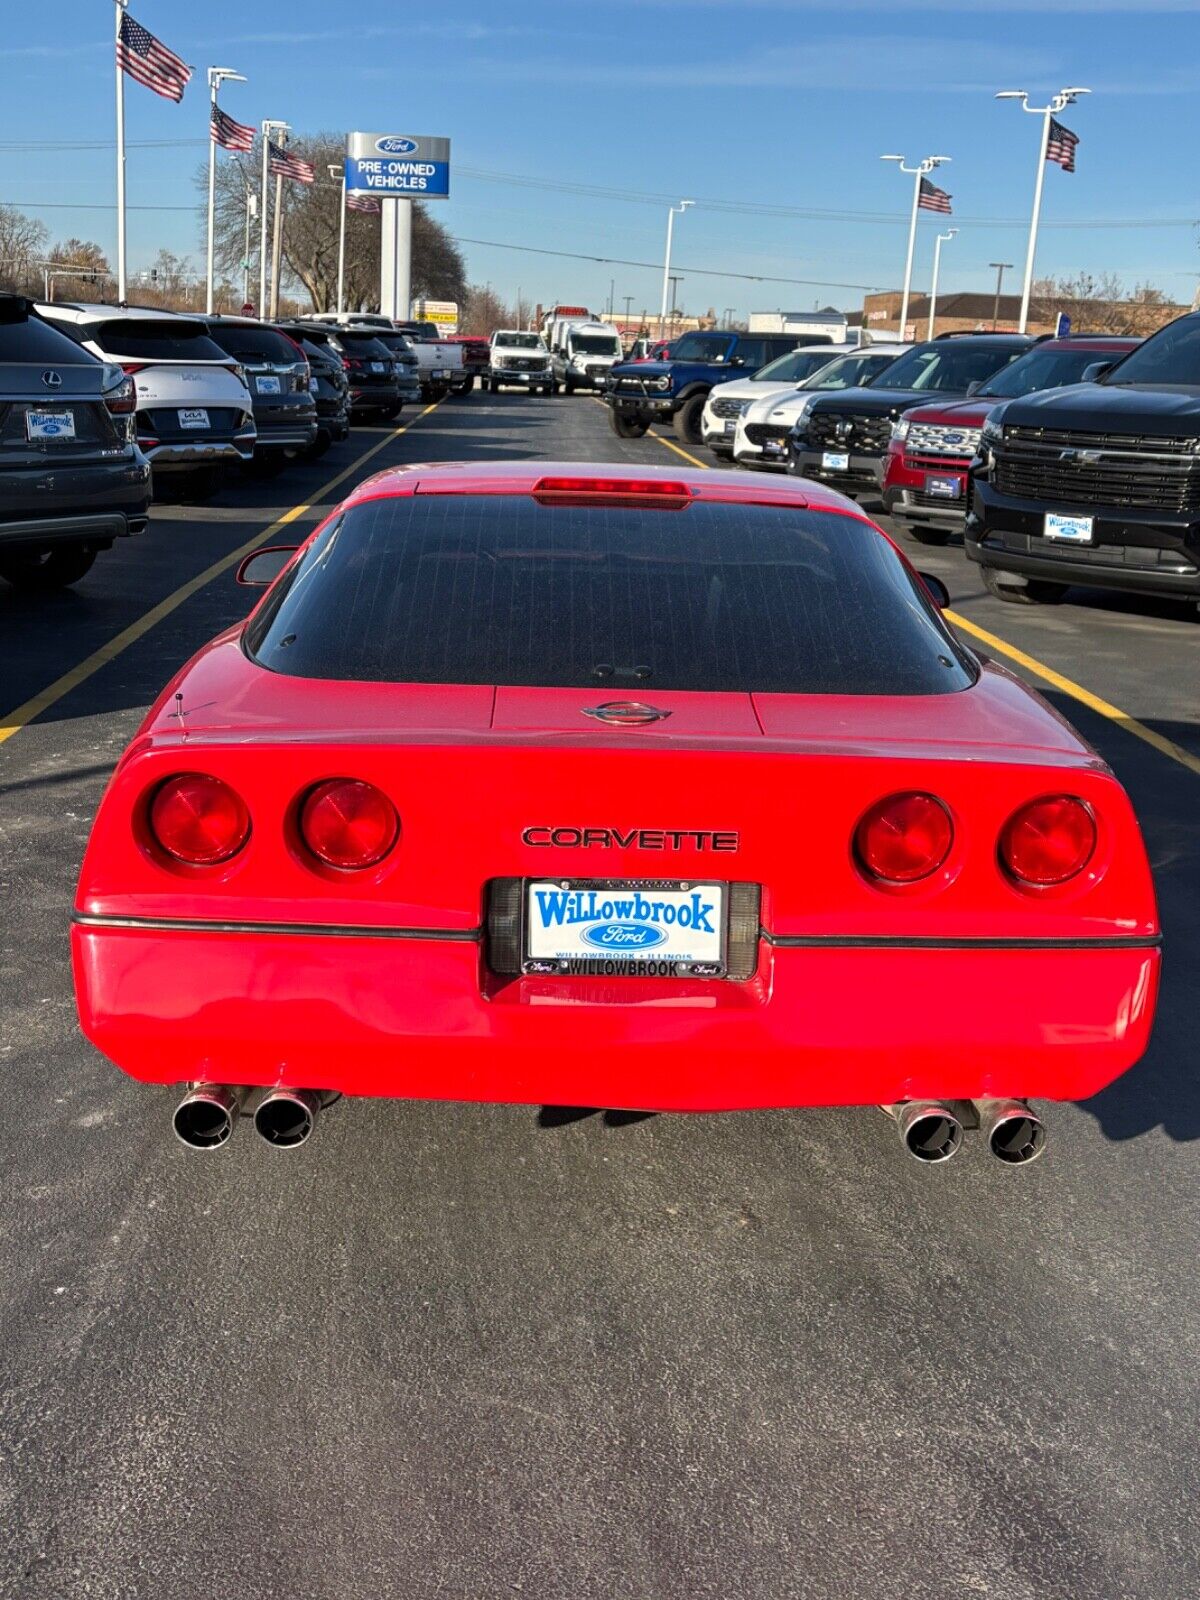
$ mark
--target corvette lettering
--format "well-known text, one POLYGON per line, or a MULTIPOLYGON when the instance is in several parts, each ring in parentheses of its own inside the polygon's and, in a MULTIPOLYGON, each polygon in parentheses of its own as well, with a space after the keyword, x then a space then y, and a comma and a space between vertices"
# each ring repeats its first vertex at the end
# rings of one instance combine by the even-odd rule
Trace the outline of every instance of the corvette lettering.
POLYGON ((739 833, 734 830, 720 831, 689 829, 661 829, 565 826, 532 826, 524 829, 520 838, 525 845, 541 848, 573 848, 636 849, 658 851, 678 851, 688 849, 715 852, 735 852, 739 847, 739 833))

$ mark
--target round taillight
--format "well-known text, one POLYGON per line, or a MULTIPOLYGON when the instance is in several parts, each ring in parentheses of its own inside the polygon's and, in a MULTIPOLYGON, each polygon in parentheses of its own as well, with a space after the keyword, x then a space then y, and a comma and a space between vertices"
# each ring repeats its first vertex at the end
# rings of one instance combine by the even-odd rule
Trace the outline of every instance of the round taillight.
POLYGON ((870 876, 889 883, 906 884, 926 878, 940 867, 949 853, 953 839, 953 825, 945 806, 934 796, 917 791, 893 795, 879 801, 863 816, 856 829, 855 844, 859 861, 870 876))
POLYGON ((319 861, 331 867, 344 870, 362 869, 378 863, 392 848, 399 833, 399 820, 392 804, 378 788, 366 782, 348 779, 334 779, 321 783, 307 795, 301 809, 299 827, 305 845, 319 861))
POLYGON ((149 819, 153 836, 162 849, 176 860, 191 865, 215 865, 230 859, 243 847, 250 833, 250 814, 239 795, 225 782, 208 774, 184 773, 167 779, 158 788, 151 803, 149 819))
POLYGON ((1054 795, 1040 798, 1022 807, 1010 817, 1002 829, 999 842, 1000 859, 1007 872, 1019 883, 1035 887, 1052 887, 1068 881, 1084 869, 1095 852, 1097 833, 1094 817, 1085 803, 1074 796, 1054 795))

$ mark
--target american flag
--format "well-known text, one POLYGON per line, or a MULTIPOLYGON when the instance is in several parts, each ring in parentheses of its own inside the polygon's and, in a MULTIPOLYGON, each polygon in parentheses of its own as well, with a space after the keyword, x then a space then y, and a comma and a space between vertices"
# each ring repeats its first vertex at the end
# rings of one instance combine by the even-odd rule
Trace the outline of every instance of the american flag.
POLYGON ((918 209, 947 215, 951 214, 951 195, 922 177, 920 183, 918 209))
POLYGON ((270 174, 308 184, 315 183, 315 166, 273 142, 268 142, 270 174))
POLYGON ((1067 172, 1075 172, 1075 154, 1079 141, 1079 136, 1051 117, 1046 152, 1046 160, 1059 164, 1067 172))
POLYGON ((120 68, 138 82, 164 97, 179 103, 192 74, 192 69, 128 14, 123 13, 117 44, 117 61, 120 68))
POLYGON ((350 210, 372 214, 380 214, 381 209, 379 200, 368 195, 349 193, 345 202, 350 210))
POLYGON ((213 105, 210 123, 210 135, 212 140, 222 147, 233 152, 251 152, 255 137, 255 129, 251 126, 240 124, 220 108, 213 105))

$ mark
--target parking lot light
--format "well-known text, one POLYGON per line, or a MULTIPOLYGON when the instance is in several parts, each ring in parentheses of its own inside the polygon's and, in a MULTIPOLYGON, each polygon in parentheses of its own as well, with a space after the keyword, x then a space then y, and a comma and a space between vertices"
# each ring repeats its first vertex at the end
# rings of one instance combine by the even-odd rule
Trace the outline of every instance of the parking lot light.
POLYGON ((951 227, 947 232, 938 234, 935 241, 933 273, 929 307, 929 314, 927 336, 930 340, 934 339, 936 307, 940 269, 940 256, 943 243, 948 242, 956 236, 959 230, 951 227))
POLYGON ((670 280, 670 263, 674 214, 682 214, 686 209, 694 205, 692 200, 682 200, 678 205, 670 208, 668 216, 661 307, 659 322, 659 339, 664 338, 670 280))

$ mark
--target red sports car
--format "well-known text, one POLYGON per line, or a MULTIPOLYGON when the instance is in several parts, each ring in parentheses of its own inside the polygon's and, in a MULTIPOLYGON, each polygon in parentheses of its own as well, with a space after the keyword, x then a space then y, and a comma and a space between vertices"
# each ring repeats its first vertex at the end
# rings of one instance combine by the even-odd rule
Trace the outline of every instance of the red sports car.
POLYGON ((914 1155, 941 1160, 976 1123, 1003 1160, 1037 1155, 1045 1133, 1024 1097, 1088 1097, 1136 1061, 1147 1045, 1158 987, 1160 936, 1149 866, 1129 799, 1109 769, 1057 714, 999 666, 978 660, 947 627, 926 581, 855 504, 811 482, 740 474, 525 463, 417 465, 366 480, 297 551, 255 553, 239 576, 270 586, 247 622, 215 638, 171 681, 118 765, 98 812, 80 876, 72 939, 79 1010, 87 1037, 134 1078, 188 1084, 175 1128, 193 1146, 220 1145, 252 1093, 258 1130, 277 1145, 302 1141, 324 1102, 341 1094, 689 1110, 875 1103, 893 1112, 914 1155))

